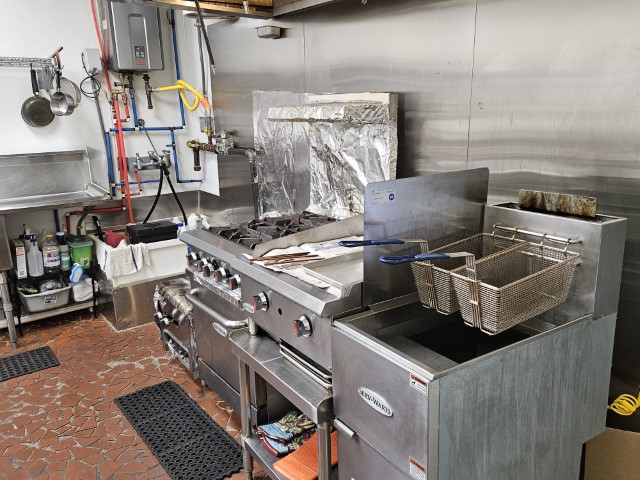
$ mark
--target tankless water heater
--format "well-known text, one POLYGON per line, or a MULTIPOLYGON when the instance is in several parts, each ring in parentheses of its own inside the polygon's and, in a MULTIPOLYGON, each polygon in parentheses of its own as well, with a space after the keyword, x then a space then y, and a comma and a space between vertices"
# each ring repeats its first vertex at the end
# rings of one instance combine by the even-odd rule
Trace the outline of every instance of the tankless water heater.
POLYGON ((160 14, 158 8, 114 1, 109 1, 109 27, 107 35, 110 36, 110 41, 106 41, 109 49, 107 53, 110 68, 118 72, 127 71, 139 71, 164 70, 164 65, 160 21, 160 14))

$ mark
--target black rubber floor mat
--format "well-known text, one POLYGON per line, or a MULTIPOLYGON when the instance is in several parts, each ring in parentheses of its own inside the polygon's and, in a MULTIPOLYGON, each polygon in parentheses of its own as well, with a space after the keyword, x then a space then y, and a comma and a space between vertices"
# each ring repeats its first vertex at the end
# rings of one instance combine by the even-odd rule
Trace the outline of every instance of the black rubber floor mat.
POLYGON ((61 365, 50 348, 47 346, 13 355, 0 359, 0 383, 10 379, 22 376, 38 371, 61 365))
POLYGON ((115 402, 134 428, 157 458, 173 480, 221 480, 240 470, 242 466, 242 449, 212 418, 175 383, 171 381, 164 382, 117 398, 115 402))

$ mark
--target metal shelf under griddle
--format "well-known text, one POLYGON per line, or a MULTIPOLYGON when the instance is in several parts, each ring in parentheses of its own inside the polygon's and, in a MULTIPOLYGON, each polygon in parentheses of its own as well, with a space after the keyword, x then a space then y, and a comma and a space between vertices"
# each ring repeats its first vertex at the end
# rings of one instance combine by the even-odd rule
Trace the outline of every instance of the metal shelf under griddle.
POLYGON ((249 366, 289 400, 296 407, 316 424, 331 420, 333 416, 333 392, 324 388, 311 378, 303 373, 280 353, 280 345, 266 336, 262 335, 252 336, 249 332, 249 328, 234 331, 230 336, 233 353, 249 366))
MULTIPOLYGON (((272 480, 287 480, 287 477, 285 477, 279 473, 273 468, 273 464, 281 459, 276 457, 275 457, 268 452, 262 444, 259 438, 255 436, 244 439, 245 447, 252 457, 267 473, 272 480)), ((337 467, 332 467, 331 480, 338 480, 339 478, 337 467)))

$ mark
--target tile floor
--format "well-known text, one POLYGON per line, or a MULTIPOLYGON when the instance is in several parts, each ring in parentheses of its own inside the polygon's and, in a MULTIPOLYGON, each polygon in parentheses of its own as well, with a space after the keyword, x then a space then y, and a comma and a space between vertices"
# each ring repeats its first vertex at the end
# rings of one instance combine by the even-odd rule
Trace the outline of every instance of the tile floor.
MULTIPOLYGON (((202 388, 200 382, 192 380, 182 366, 163 350, 155 324, 148 324, 117 333, 103 316, 93 320, 88 313, 54 318, 25 325, 25 336, 19 339, 19 349, 13 353, 5 330, 0 332, 0 357, 46 345, 50 346, 60 362, 60 366, 0 383, 0 479, 14 480, 27 479, 104 480, 171 479, 114 403, 116 397, 170 379, 178 384, 232 436, 239 439, 240 418, 211 390, 202 388)), ((232 480, 245 479, 244 473, 233 474, 232 480)), ((260 479, 268 479, 263 475, 255 475, 260 479)))

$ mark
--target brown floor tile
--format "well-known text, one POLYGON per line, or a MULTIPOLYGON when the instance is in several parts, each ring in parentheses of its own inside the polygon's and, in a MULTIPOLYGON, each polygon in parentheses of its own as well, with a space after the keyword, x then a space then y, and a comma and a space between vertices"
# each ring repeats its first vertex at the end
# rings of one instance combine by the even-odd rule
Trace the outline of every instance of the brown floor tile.
MULTIPOLYGON (((60 366, 0 383, 0 480, 40 479, 57 480, 94 480, 142 479, 171 480, 165 471, 113 402, 117 397, 169 379, 175 381, 211 416, 234 437, 238 438, 239 418, 214 392, 203 388, 201 382, 192 380, 182 366, 163 350, 155 324, 149 324, 117 333, 105 318, 93 319, 88 315, 73 314, 24 325, 25 335, 19 339, 19 349, 13 352, 5 330, 0 333, 0 358, 46 345, 50 346, 60 361, 60 366)), ((256 480, 268 479, 263 473, 257 473, 256 480)), ((231 478, 244 480, 244 474, 236 474, 231 478)))

